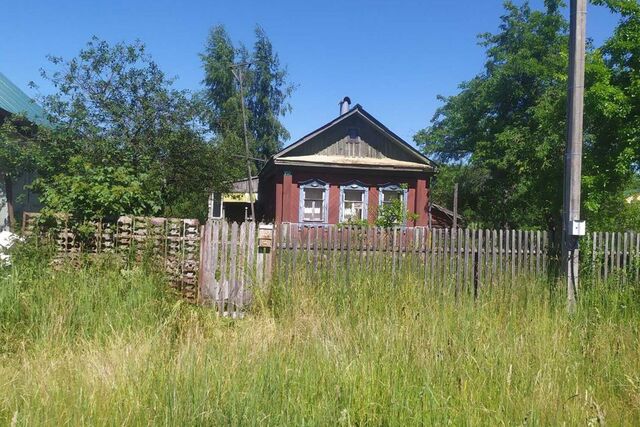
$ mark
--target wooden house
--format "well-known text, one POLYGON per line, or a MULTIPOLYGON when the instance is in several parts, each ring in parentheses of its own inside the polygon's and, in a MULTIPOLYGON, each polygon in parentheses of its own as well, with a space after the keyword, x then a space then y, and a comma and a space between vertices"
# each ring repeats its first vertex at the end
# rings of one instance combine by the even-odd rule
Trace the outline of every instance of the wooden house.
POLYGON ((390 130, 358 104, 351 108, 349 97, 340 102, 340 116, 305 136, 273 156, 260 171, 257 189, 257 215, 260 220, 277 223, 334 224, 352 221, 366 221, 371 224, 376 221, 380 207, 397 199, 401 200, 408 214, 404 226, 429 226, 429 191, 431 179, 436 171, 436 164, 390 130))
MULTIPOLYGON (((27 188, 35 177, 34 173, 27 171, 16 177, 11 176, 0 170, 0 231, 10 228, 10 224, 16 218, 20 218, 23 212, 38 210, 40 206, 37 195, 27 188)), ((8 118, 14 115, 20 115, 29 122, 40 125, 50 126, 44 111, 20 89, 0 72, 0 124, 8 118)))

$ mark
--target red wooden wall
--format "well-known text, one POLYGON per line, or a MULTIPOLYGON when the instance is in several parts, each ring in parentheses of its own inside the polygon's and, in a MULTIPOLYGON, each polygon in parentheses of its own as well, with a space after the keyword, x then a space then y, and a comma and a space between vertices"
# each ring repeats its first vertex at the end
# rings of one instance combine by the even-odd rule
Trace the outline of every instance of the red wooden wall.
POLYGON ((411 175, 398 173, 377 171, 373 174, 359 173, 337 172, 328 170, 315 172, 308 170, 300 170, 286 171, 276 170, 275 175, 269 179, 270 184, 266 184, 261 191, 260 199, 264 204, 264 216, 267 220, 274 219, 276 223, 285 222, 297 223, 301 222, 299 216, 300 184, 306 181, 317 179, 329 184, 328 223, 335 224, 339 223, 340 205, 340 186, 356 180, 365 184, 369 187, 368 200, 368 221, 373 224, 377 217, 379 202, 378 187, 387 184, 408 184, 407 207, 408 212, 419 214, 417 221, 411 221, 406 225, 413 226, 428 226, 429 174, 411 175), (275 198, 275 204, 267 203, 268 197, 275 198))

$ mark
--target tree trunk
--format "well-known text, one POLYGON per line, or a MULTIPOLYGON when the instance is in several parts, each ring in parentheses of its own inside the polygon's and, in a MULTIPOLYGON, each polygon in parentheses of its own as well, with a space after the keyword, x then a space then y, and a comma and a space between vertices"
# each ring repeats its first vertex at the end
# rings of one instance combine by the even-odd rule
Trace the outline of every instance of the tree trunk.
POLYGON ((7 202, 7 206, 9 225, 11 231, 15 231, 15 221, 14 206, 12 182, 11 176, 5 173, 4 178, 5 191, 7 202))

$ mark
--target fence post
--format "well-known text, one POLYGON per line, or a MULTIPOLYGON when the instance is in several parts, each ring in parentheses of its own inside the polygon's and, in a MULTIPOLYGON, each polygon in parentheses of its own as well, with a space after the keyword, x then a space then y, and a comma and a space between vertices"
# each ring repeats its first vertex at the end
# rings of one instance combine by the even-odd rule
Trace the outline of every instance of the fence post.
POLYGON ((274 262, 273 262, 275 238, 274 235, 274 225, 260 223, 258 229, 258 250, 256 264, 258 284, 261 287, 271 279, 274 262))
POLYGON ((206 264, 205 261, 208 257, 208 252, 209 248, 208 241, 208 231, 209 221, 205 225, 200 225, 200 244, 198 276, 198 280, 197 284, 198 288, 198 303, 202 304, 204 301, 204 294, 205 296, 204 287, 206 270, 205 269, 206 264))
POLYGON ((479 249, 478 247, 478 251, 474 251, 473 272, 473 290, 474 300, 477 300, 478 296, 479 284, 479 249))

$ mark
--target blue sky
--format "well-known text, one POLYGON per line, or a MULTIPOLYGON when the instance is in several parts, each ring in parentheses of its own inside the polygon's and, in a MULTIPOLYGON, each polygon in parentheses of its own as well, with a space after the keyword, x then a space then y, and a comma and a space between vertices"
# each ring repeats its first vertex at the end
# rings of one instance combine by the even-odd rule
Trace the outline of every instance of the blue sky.
MULTIPOLYGON (((283 119, 292 136, 291 142, 337 116, 339 99, 348 95, 402 137, 410 141, 415 132, 427 125, 439 103, 435 96, 455 94, 459 83, 472 77, 483 69, 484 51, 477 44, 477 33, 496 31, 503 9, 501 0, 343 1, 288 0, 284 1, 219 1, 213 0, 183 1, 148 0, 72 1, 67 0, 45 1, 22 0, 3 3, 0 15, 0 71, 30 95, 35 93, 27 87, 28 81, 40 82, 38 69, 47 65, 44 55, 51 54, 71 58, 93 34, 112 42, 140 39, 147 44, 149 52, 168 75, 178 77, 177 87, 195 90, 200 89, 203 73, 199 57, 211 26, 223 23, 235 41, 253 44, 253 28, 259 23, 265 29, 297 88, 291 100, 293 112, 283 119)), ((611 33, 617 19, 602 7, 589 6, 588 35, 599 43, 611 33)), ((543 0, 532 0, 532 5, 540 7, 543 0)))

